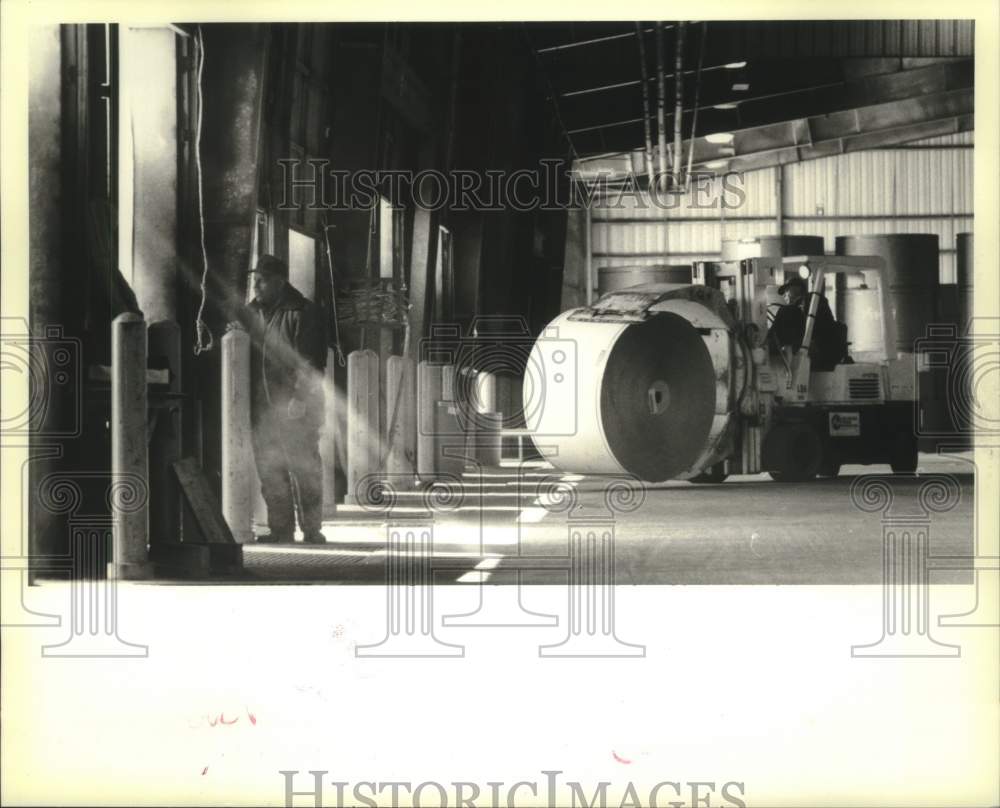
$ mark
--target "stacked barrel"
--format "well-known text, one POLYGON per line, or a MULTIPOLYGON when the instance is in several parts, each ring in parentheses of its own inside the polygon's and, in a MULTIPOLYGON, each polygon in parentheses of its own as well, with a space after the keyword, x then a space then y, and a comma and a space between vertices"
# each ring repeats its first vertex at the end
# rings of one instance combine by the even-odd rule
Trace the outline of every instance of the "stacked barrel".
POLYGON ((944 432, 956 436, 957 440, 948 443, 958 445, 971 445, 973 394, 970 371, 973 357, 969 342, 964 339, 969 336, 973 313, 974 242, 972 233, 959 233, 956 238, 956 260, 955 283, 943 284, 938 315, 939 322, 944 326, 954 328, 955 342, 947 368, 942 370, 939 382, 943 391, 943 398, 947 405, 940 414, 944 432))
MULTIPOLYGON (((941 440, 953 432, 949 418, 948 367, 935 360, 942 325, 954 325, 955 313, 949 311, 948 298, 939 282, 939 237, 933 234, 889 234, 877 235, 840 236, 836 240, 836 254, 848 256, 879 256, 886 262, 881 281, 886 285, 895 325, 895 352, 917 354, 917 394, 919 402, 918 430, 921 451, 935 452, 941 440), (931 339, 936 347, 933 356, 930 350, 931 339)), ((879 310, 874 273, 865 273, 865 278, 847 278, 838 309, 838 318, 847 323, 852 354, 856 357, 877 347, 879 310)))
POLYGON ((760 257, 776 257, 825 254, 823 237, 807 235, 791 235, 779 236, 773 235, 742 239, 723 240, 722 244, 721 261, 732 261, 760 257))
POLYGON ((598 295, 602 296, 610 292, 651 283, 691 284, 692 280, 692 268, 690 264, 656 264, 652 265, 605 266, 598 269, 598 295))

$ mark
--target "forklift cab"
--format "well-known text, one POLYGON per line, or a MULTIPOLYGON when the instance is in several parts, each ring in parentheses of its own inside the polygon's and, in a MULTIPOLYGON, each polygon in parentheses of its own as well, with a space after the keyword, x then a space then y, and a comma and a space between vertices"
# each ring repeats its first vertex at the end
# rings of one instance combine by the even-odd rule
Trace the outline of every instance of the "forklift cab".
MULTIPOLYGON (((769 351, 773 354, 785 352, 786 361, 799 350, 804 340, 808 318, 807 311, 811 301, 806 278, 794 275, 777 288, 777 294, 785 299, 781 302, 769 306, 768 317, 769 328, 766 340, 769 351)), ((847 325, 836 319, 823 291, 815 293, 820 297, 817 302, 813 334, 809 350, 813 371, 832 371, 836 365, 851 362, 848 352, 847 325)))

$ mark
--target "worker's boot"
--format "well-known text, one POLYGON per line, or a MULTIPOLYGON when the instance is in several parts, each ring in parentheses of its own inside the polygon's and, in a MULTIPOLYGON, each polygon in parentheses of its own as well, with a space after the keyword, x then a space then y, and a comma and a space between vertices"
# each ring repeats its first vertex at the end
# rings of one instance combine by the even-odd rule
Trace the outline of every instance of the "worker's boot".
POLYGON ((272 530, 268 533, 256 538, 257 543, 281 544, 292 543, 294 539, 291 530, 286 531, 282 530, 276 531, 272 530))

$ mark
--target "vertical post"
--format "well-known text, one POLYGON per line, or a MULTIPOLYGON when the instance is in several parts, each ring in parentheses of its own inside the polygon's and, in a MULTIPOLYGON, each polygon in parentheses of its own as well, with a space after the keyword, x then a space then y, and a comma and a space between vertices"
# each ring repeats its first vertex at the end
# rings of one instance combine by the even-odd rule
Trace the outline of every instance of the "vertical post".
POLYGON ((587 306, 591 305, 593 301, 594 281, 592 253, 592 230, 593 220, 591 207, 588 204, 585 210, 586 221, 585 226, 585 247, 584 251, 586 291, 585 301, 587 306))
POLYGON ((501 431, 503 419, 502 414, 495 412, 479 412, 475 418, 473 437, 475 447, 472 455, 480 466, 484 468, 495 468, 500 466, 501 456, 501 431))
POLYGON ((777 235, 779 238, 784 235, 784 164, 779 164, 775 170, 775 191, 776 223, 777 235))
POLYGON ((387 362, 387 392, 386 399, 389 410, 387 417, 387 433, 388 451, 386 469, 393 479, 401 482, 405 479, 412 480, 416 470, 416 420, 415 365, 412 359, 399 356, 390 356, 387 362))
POLYGON ((422 360, 417 367, 417 414, 418 424, 417 447, 417 471, 420 481, 426 483, 433 479, 436 473, 436 455, 435 422, 437 402, 442 401, 442 376, 441 367, 422 360))
POLYGON ((377 470, 380 452, 379 425, 379 359, 377 354, 369 349, 362 349, 348 354, 348 402, 347 422, 348 444, 347 469, 347 490, 345 501, 356 504, 360 483, 377 470))
POLYGON ((249 334, 240 326, 233 324, 222 338, 221 344, 222 470, 222 513, 237 543, 247 543, 253 541, 252 518, 254 470, 254 462, 251 450, 251 413, 250 366, 251 342, 249 334))
MULTIPOLYGON (((141 479, 144 485, 148 479, 147 413, 148 409, 146 379, 147 335, 145 322, 140 314, 124 313, 114 319, 112 326, 112 403, 111 411, 112 455, 111 469, 113 478, 141 479)), ((144 502, 134 510, 116 509, 114 515, 114 544, 113 561, 109 570, 119 578, 142 577, 149 566, 147 545, 148 539, 148 503, 144 502)))
POLYGON ((440 370, 442 379, 441 386, 442 393, 441 398, 445 401, 453 402, 457 399, 455 387, 456 371, 454 365, 447 364, 440 366, 440 370))
POLYGON ((476 410, 481 413, 489 412, 493 413, 497 412, 497 388, 496 375, 488 371, 482 371, 478 373, 476 381, 476 410))
POLYGON ((335 371, 337 364, 335 351, 331 349, 328 352, 327 363, 324 378, 324 420, 320 432, 319 449, 323 471, 323 520, 336 518, 336 478, 337 448, 336 444, 337 424, 337 399, 339 395, 335 381, 335 371))
MULTIPOLYGON (((180 402, 176 398, 165 402, 156 410, 155 429, 150 437, 149 459, 150 515, 150 546, 160 542, 175 543, 181 539, 182 508, 180 487, 172 471, 172 464, 181 458, 181 442, 182 430, 180 402)), ((161 320, 150 324, 147 334, 149 355, 161 362, 165 360, 170 373, 169 393, 181 394, 181 336, 179 324, 172 320, 161 320)))
POLYGON ((461 478, 466 462, 469 458, 458 404, 451 400, 443 400, 436 403, 434 428, 435 438, 435 472, 461 478))
MULTIPOLYGON (((413 336, 410 343, 410 357, 416 357, 420 339, 426 332, 426 323, 428 311, 432 308, 427 289, 433 282, 434 262, 434 238, 437 229, 433 227, 433 216, 431 210, 418 205, 414 212, 412 243, 410 258, 410 301, 412 305, 410 317, 410 322, 413 336)), ((432 162, 432 154, 426 153, 421 155, 421 165, 428 168, 432 162)))

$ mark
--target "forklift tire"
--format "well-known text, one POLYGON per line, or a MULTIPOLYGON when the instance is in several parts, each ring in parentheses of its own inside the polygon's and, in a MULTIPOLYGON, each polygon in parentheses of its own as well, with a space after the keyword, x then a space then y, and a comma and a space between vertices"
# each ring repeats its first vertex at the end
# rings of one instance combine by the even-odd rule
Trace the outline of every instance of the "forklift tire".
POLYGON ((768 472, 772 479, 778 482, 803 482, 813 480, 819 472, 823 457, 823 447, 819 436, 813 428, 806 424, 782 424, 773 428, 768 436, 765 448, 764 456, 768 472))
POLYGON ((818 472, 818 476, 826 478, 835 478, 840 475, 841 463, 824 457, 824 458, 820 465, 818 472))
POLYGON ((915 437, 911 436, 897 435, 894 441, 890 457, 890 466, 893 473, 900 474, 911 474, 916 471, 918 463, 918 445, 915 437))
POLYGON ((728 476, 725 472, 723 463, 718 463, 694 477, 690 478, 688 482, 697 483, 719 484, 725 481, 728 476))

